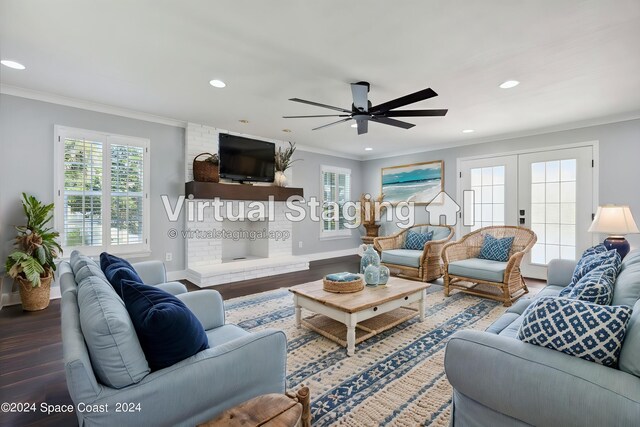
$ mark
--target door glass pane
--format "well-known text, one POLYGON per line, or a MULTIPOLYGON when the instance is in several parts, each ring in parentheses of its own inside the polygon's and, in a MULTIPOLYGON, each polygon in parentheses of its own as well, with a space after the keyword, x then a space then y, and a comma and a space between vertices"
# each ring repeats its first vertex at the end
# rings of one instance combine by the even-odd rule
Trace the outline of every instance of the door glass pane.
POLYGON ((539 264, 546 264, 554 258, 575 259, 576 243, 576 159, 560 160, 531 163, 531 210, 532 230, 538 235, 538 240, 533 249, 531 257, 532 263, 539 264))
POLYGON ((472 168, 470 171, 472 190, 474 191, 474 225, 470 229, 475 230, 484 227, 494 225, 503 225, 505 220, 505 165, 500 166, 477 168, 472 168))

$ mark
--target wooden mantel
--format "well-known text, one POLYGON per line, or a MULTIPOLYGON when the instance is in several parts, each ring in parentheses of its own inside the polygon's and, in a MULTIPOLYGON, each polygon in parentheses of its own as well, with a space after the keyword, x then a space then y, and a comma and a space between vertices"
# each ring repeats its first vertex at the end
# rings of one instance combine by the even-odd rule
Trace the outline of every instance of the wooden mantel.
POLYGON ((303 188, 297 188, 259 185, 234 184, 226 183, 201 182, 191 181, 186 183, 185 190, 187 196, 193 195, 195 199, 212 199, 216 198, 232 200, 269 201, 269 196, 273 196, 274 201, 285 201, 292 196, 299 196, 303 197, 303 188))

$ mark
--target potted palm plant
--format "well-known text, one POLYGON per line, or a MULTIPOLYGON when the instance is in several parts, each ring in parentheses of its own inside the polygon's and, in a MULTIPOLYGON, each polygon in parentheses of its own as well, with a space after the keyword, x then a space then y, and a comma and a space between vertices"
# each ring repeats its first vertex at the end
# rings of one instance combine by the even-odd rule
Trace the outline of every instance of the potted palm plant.
POLYGON ((8 275, 18 282, 23 309, 27 311, 35 311, 44 309, 49 306, 50 296, 50 288, 56 266, 54 260, 63 252, 57 240, 59 233, 46 226, 52 221, 53 204, 45 205, 34 197, 23 194, 22 206, 27 219, 27 224, 23 226, 17 226, 18 235, 15 240, 14 245, 16 249, 8 256, 6 263, 6 270, 8 275))
POLYGON ((291 167, 291 164, 300 159, 293 160, 292 157, 296 149, 295 143, 289 142, 289 147, 283 149, 279 146, 275 154, 275 170, 274 183, 276 186, 285 187, 287 184, 287 179, 284 172, 291 167))

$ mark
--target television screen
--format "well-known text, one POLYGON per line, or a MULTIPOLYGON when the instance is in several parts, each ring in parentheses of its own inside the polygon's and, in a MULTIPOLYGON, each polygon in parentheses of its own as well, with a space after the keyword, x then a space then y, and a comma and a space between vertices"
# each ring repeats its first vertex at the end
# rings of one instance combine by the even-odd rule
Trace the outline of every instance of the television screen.
POLYGON ((250 181, 273 182, 274 178, 274 170, 275 144, 269 142, 257 140, 226 134, 219 134, 220 177, 240 181, 250 181))

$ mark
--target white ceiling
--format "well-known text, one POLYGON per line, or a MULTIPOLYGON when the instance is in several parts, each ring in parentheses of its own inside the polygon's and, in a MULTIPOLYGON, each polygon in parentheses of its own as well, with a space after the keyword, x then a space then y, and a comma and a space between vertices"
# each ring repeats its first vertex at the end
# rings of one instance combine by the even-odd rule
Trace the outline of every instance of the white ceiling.
POLYGON ((284 0, 258 1, 236 0, 201 1, 115 0, 108 1, 62 0, 1 0, 0 5, 0 53, 3 59, 15 59, 28 67, 24 72, 1 67, 1 84, 55 94, 274 139, 280 139, 358 157, 374 157, 466 142, 640 112, 640 4, 639 0, 595 1, 564 0, 404 1, 284 0), (439 96, 406 108, 449 108, 445 118, 410 118, 418 126, 407 130, 371 123, 367 135, 358 136, 348 123, 317 131, 310 130, 331 120, 327 119, 282 119, 281 115, 332 114, 330 110, 290 102, 286 99, 296 97, 347 108, 352 104, 349 83, 362 80, 371 82, 370 100, 375 104, 431 86, 439 96), (497 85, 511 78, 522 82, 515 89, 501 90, 497 85), (226 89, 214 89, 207 84, 212 77, 226 81, 226 89), (470 127, 475 133, 461 134, 470 127))

